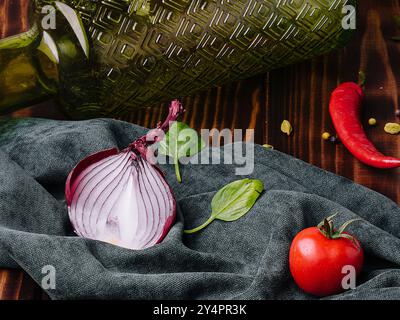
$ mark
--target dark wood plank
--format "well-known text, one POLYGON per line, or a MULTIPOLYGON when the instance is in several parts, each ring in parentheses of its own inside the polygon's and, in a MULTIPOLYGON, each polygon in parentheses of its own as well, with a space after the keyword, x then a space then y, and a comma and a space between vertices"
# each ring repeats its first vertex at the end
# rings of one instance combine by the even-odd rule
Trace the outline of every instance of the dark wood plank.
MULTIPOLYGON (((342 145, 333 145, 322 140, 320 135, 325 131, 334 132, 328 112, 328 105, 331 91, 341 82, 356 80, 359 69, 366 71, 368 78, 363 118, 376 117, 380 126, 366 129, 371 138, 384 153, 400 157, 400 145, 398 136, 389 136, 383 132, 383 127, 386 122, 398 121, 394 115, 394 110, 399 109, 398 94, 398 84, 400 80, 400 44, 390 40, 391 36, 400 34, 393 22, 393 15, 400 15, 400 5, 398 0, 377 1, 363 0, 358 3, 358 27, 352 40, 346 48, 319 58, 235 83, 212 89, 197 95, 185 98, 183 102, 188 111, 183 120, 196 129, 207 128, 256 129, 256 142, 273 144, 277 149, 320 167, 346 177, 386 195, 400 204, 400 170, 377 170, 365 166, 351 156, 342 145), (290 138, 280 132, 280 122, 285 119, 290 120, 295 128, 294 134, 290 138)), ((0 270, 0 299, 42 298, 40 290, 27 275, 17 271, 0 270)), ((1 0, 0 5, 0 38, 27 29, 25 14, 30 0, 1 0)), ((148 127, 152 127, 166 115, 167 103, 153 108, 137 110, 124 120, 148 127)), ((63 115, 55 107, 55 103, 49 102, 13 113, 14 117, 29 116, 62 119, 63 115)))

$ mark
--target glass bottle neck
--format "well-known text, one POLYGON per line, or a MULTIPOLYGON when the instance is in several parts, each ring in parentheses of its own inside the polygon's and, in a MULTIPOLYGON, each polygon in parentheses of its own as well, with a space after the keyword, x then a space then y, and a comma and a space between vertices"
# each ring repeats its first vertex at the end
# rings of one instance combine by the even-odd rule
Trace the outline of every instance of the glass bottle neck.
POLYGON ((30 30, 24 33, 2 39, 0 39, 0 116, 18 109, 26 107, 45 100, 49 98, 56 93, 58 80, 57 69, 57 65, 38 49, 41 42, 41 34, 36 22, 34 23, 30 30))

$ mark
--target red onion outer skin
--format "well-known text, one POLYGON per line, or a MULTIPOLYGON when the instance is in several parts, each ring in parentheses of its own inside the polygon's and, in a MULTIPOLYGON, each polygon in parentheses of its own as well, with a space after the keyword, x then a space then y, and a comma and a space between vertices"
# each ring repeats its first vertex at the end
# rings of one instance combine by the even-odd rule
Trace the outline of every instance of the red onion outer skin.
POLYGON ((147 248, 161 242, 165 237, 174 223, 176 216, 176 201, 172 191, 160 169, 146 160, 147 148, 160 140, 161 132, 165 132, 171 121, 175 121, 184 110, 178 100, 171 103, 169 116, 166 121, 148 134, 150 141, 147 136, 139 138, 124 150, 120 151, 115 148, 102 151, 89 156, 80 162, 71 172, 67 178, 65 192, 70 220, 78 236, 110 243, 126 248, 138 250, 147 248))

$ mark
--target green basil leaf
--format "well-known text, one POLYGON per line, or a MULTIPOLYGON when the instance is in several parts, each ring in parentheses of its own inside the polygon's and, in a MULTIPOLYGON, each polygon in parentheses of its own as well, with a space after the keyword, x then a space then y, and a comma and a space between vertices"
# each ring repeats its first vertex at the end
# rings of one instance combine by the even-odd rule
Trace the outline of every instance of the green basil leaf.
POLYGON ((187 234, 192 234, 203 229, 216 219, 228 222, 236 221, 250 211, 261 194, 263 192, 264 188, 263 182, 259 180, 246 179, 233 182, 227 185, 217 192, 211 203, 211 208, 212 210, 211 217, 203 224, 195 229, 183 231, 187 234))
POLYGON ((160 143, 158 149, 159 153, 170 157, 174 159, 175 169, 177 178, 180 183, 182 181, 179 168, 179 160, 186 157, 191 157, 198 153, 205 148, 206 144, 203 138, 199 136, 197 132, 189 127, 187 124, 180 122, 173 122, 164 138, 160 143))

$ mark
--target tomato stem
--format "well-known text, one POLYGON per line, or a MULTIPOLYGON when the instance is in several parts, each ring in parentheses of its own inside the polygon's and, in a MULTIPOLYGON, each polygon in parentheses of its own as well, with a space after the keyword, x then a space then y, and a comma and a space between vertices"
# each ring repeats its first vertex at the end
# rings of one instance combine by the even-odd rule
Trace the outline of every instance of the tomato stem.
POLYGON ((329 239, 334 240, 342 238, 345 238, 351 240, 360 250, 360 247, 355 240, 355 239, 352 235, 345 233, 345 229, 351 224, 357 221, 359 221, 362 219, 353 219, 346 222, 336 231, 335 226, 334 228, 333 218, 338 215, 336 214, 335 214, 331 216, 327 218, 326 218, 320 223, 317 226, 319 230, 325 237, 329 239))

